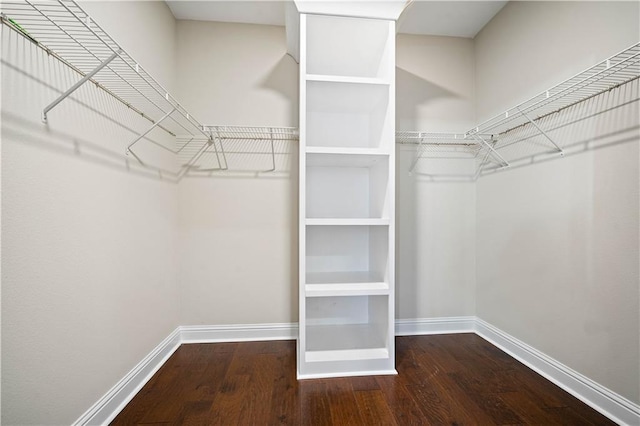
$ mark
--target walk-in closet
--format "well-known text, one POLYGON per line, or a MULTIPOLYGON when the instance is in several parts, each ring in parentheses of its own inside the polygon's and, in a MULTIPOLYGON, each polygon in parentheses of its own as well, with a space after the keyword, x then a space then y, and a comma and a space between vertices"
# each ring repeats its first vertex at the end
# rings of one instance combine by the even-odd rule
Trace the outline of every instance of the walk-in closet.
POLYGON ((412 424, 640 424, 640 3, 636 1, 188 1, 3 0, 0 4, 1 114, 1 422, 6 425, 181 424, 399 425, 412 424))

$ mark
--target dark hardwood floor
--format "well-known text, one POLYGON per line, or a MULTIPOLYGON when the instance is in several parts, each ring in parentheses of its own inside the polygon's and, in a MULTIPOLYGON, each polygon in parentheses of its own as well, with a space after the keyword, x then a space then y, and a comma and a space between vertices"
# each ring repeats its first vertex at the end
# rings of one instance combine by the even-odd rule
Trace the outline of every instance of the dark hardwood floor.
POLYGON ((396 337, 396 360, 398 375, 296 381, 295 341, 286 341, 182 345, 158 372, 114 420, 113 425, 156 424, 227 425, 459 425, 463 424, 502 425, 528 424, 545 425, 605 425, 614 423, 537 374, 475 334, 396 337))

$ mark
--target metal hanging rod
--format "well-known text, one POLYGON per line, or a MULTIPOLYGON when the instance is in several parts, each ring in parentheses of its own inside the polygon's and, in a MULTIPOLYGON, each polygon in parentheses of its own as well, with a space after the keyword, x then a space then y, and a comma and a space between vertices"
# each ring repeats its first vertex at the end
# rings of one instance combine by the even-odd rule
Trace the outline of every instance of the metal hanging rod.
MULTIPOLYGON (((433 132, 409 131, 396 131, 396 143, 405 145, 408 144, 427 144, 441 146, 473 146, 479 143, 467 133, 455 133, 433 132)), ((486 139, 491 139, 493 135, 487 134, 481 135, 486 139)))
MULTIPOLYGON (((43 109, 43 118, 46 122, 48 113, 84 84, 89 82, 107 93, 152 124, 151 128, 138 136, 134 143, 141 139, 152 129, 159 128, 174 137, 181 135, 208 136, 207 130, 156 80, 135 60, 73 0, 24 0, 18 1, 6 0, 0 6, 1 20, 3 24, 20 34, 77 73, 80 77, 79 81, 66 90, 56 99, 43 109)), ((129 146, 127 153, 133 153, 129 146)))

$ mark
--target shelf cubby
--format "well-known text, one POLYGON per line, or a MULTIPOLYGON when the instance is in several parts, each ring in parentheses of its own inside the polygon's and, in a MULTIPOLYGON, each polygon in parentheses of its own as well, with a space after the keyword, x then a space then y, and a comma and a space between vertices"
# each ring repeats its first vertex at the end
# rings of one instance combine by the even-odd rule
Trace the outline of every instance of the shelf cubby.
POLYGON ((308 298, 306 302, 306 338, 305 356, 307 361, 330 361, 360 359, 363 355, 368 358, 383 357, 388 357, 388 296, 378 295, 374 296, 360 296, 308 298))
POLYGON ((307 218, 388 218, 389 196, 388 184, 389 162, 389 155, 356 155, 334 154, 307 154, 306 181, 306 206, 307 218))
POLYGON ((315 15, 308 15, 306 23, 306 30, 307 72, 311 74, 377 78, 389 78, 392 71, 393 60, 391 58, 395 41, 395 33, 387 20, 381 20, 315 15))
POLYGON ((306 117, 307 137, 306 146, 311 147, 333 147, 390 149, 394 147, 394 132, 392 118, 388 112, 389 107, 390 89, 388 84, 370 84, 317 81, 307 81, 307 88, 306 117))
POLYGON ((363 282, 374 283, 389 283, 388 257, 389 253, 389 226, 347 225, 345 226, 306 226, 306 272, 305 283, 310 284, 329 284, 334 285, 363 282))

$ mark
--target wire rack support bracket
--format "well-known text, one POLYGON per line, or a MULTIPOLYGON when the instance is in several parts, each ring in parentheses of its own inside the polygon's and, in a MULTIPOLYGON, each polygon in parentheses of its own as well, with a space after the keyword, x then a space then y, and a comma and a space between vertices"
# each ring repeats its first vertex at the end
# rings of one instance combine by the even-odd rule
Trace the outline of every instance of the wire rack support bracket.
POLYGON ((424 152, 423 144, 424 140, 424 137, 420 137, 418 151, 412 162, 412 163, 409 169, 409 173, 413 173, 414 170, 418 162, 422 156, 424 152))
POLYGON ((86 82, 90 80, 93 76, 105 67, 121 53, 121 50, 117 50, 119 51, 114 52, 111 56, 102 62, 95 68, 91 72, 87 74, 70 88, 62 94, 54 101, 44 108, 42 115, 42 120, 45 124, 47 121, 47 116, 48 112, 56 106, 86 82))
POLYGON ((507 161, 481 136, 475 133, 470 134, 473 138, 477 140, 485 146, 495 158, 499 159, 502 163, 504 167, 509 167, 509 162, 507 161))
POLYGON ((521 107, 516 107, 517 109, 541 134, 555 146, 561 156, 565 155, 564 154, 564 151, 542 128, 523 111, 519 108, 521 107))
POLYGON ((131 148, 139 141, 155 128, 159 126, 163 120, 164 121, 167 118, 174 112, 176 111, 176 108, 174 107, 167 113, 162 117, 151 125, 146 131, 141 134, 129 144, 126 150, 127 154, 131 152, 132 154, 132 152, 131 148))

